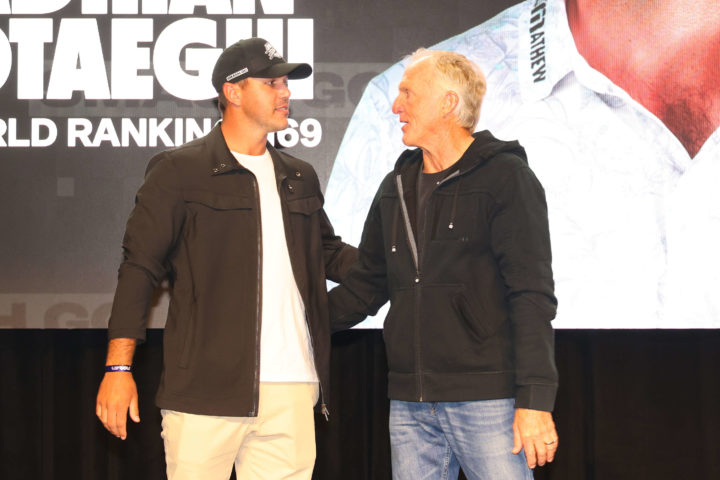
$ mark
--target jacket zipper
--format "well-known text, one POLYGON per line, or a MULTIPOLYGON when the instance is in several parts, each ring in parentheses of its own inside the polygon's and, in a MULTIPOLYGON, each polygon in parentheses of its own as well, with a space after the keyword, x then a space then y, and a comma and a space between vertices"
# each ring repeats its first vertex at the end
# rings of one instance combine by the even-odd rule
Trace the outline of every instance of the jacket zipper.
MULTIPOLYGON (((319 375, 317 371, 317 367, 315 366, 316 373, 318 376, 318 383, 320 399, 320 408, 321 412, 325 419, 325 420, 329 422, 329 416, 330 412, 324 400, 323 387, 322 382, 319 375)), ((312 335, 310 335, 311 343, 312 345, 312 335)))
MULTIPOLYGON (((318 379, 319 397, 321 412, 327 421, 329 421, 329 411, 324 400, 323 388, 320 375, 314 360, 315 360, 314 355, 315 349, 311 327, 308 321, 307 312, 305 312, 305 323, 307 330, 308 336, 313 354, 313 365, 318 379)), ((279 187, 280 185, 279 191, 283 192, 282 195, 285 196, 283 185, 287 179, 287 176, 280 181, 279 187)), ((288 255, 290 255, 289 248, 288 249, 288 255)), ((287 199, 284 203, 287 205, 287 199)), ((289 232, 292 236, 292 231, 289 232)), ((304 298, 302 302, 305 302, 304 298)), ((291 185, 290 188, 292 190, 291 185)))
POLYGON ((315 350, 312 332, 307 317, 307 312, 305 315, 305 322, 307 329, 312 351, 313 361, 313 366, 315 370, 318 381, 319 392, 320 410, 326 421, 329 421, 329 415, 330 413, 324 400, 323 387, 320 374, 315 363, 315 350))
POLYGON ((248 417, 257 417, 259 401, 259 384, 260 362, 261 334, 262 296, 262 270, 263 260, 262 237, 261 211, 259 194, 257 182, 254 175, 250 172, 258 213, 256 217, 258 235, 257 238, 258 243, 257 284, 256 313, 256 342, 255 363, 253 389, 253 408, 248 417))
MULTIPOLYGON (((413 233, 411 224, 405 200, 401 174, 396 174, 396 184, 405 225, 406 238, 411 250, 416 275, 414 281, 416 286, 414 294, 415 304, 414 321, 414 337, 416 348, 415 363, 416 361, 418 398, 422 402, 423 400, 423 390, 421 360, 422 360, 421 349, 421 342, 419 322, 420 306, 420 279, 419 258, 418 245, 413 233)), ((447 181, 459 175, 459 170, 457 170, 438 183, 433 191, 447 181)), ((427 216, 427 207, 422 215, 427 216)))
POLYGON ((421 348, 419 322, 420 286, 420 276, 417 245, 413 232, 406 204, 404 198, 404 193, 401 176, 399 173, 396 177, 396 183, 402 212, 405 225, 406 238, 410 248, 415 269, 415 277, 414 281, 415 285, 414 294, 415 301, 414 324, 414 331, 413 333, 416 347, 415 352, 415 361, 417 377, 417 388, 419 401, 423 402, 423 390, 421 360, 421 348))

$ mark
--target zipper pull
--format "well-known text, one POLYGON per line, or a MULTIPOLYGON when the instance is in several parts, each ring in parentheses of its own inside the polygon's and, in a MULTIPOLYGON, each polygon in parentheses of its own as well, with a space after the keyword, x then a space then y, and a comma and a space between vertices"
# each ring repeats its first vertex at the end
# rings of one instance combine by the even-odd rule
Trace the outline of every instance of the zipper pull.
POLYGON ((327 408, 326 404, 322 403, 321 406, 321 412, 324 416, 327 422, 328 420, 329 422, 329 411, 327 408))

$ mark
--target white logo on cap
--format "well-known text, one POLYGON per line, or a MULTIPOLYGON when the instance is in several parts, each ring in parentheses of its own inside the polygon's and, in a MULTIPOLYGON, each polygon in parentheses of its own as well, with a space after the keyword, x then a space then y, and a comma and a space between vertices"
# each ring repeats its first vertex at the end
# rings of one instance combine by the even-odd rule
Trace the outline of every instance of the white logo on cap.
POLYGON ((270 61, 274 58, 282 58, 282 57, 274 47, 268 42, 266 42, 265 45, 265 53, 268 57, 270 61))
POLYGON ((233 80, 235 78, 239 76, 244 74, 244 73, 248 72, 248 68, 246 67, 236 72, 231 74, 226 77, 226 81, 229 82, 233 80))

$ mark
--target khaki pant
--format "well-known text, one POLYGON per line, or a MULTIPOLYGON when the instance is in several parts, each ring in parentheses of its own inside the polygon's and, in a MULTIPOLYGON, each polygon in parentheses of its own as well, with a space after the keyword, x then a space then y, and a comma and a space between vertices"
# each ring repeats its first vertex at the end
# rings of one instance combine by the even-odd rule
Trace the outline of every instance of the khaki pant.
POLYGON ((162 409, 162 436, 165 446, 168 480, 228 480, 234 463, 238 480, 272 480, 277 479, 310 480, 315 460, 315 443, 313 407, 318 397, 318 383, 260 383, 259 417, 223 417, 191 414, 162 409))

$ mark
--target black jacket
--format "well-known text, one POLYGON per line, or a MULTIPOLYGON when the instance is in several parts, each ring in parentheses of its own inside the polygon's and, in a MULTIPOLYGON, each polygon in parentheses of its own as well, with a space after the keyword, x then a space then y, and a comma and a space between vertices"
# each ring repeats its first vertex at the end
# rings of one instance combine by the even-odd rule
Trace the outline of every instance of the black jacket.
POLYGON ((330 294, 331 316, 334 330, 346 328, 375 313, 389 298, 391 305, 383 328, 389 366, 389 397, 406 401, 465 401, 515 397, 516 407, 552 411, 557 385, 557 374, 554 361, 554 338, 551 322, 556 312, 547 211, 543 188, 528 166, 524 150, 517 142, 502 142, 486 131, 475 134, 475 140, 442 182, 433 190, 425 210, 426 236, 417 239, 416 218, 416 186, 423 155, 419 149, 405 151, 380 186, 367 217, 359 249, 359 262, 330 294))
MULTIPOLYGON (((155 288, 167 276, 171 287, 171 296, 164 334, 164 365, 156 400, 158 407, 198 414, 229 416, 256 416, 258 406, 261 317, 261 260, 266 252, 262 252, 258 190, 255 176, 239 165, 227 147, 220 128, 216 126, 208 135, 156 156, 150 162, 144 183, 137 194, 135 206, 129 218, 123 242, 124 258, 119 270, 119 277, 109 325, 109 337, 144 339, 148 311, 155 288)), ((328 391, 330 336, 326 290, 326 277, 337 281, 356 258, 355 249, 346 245, 335 235, 322 207, 323 199, 316 174, 309 164, 268 147, 274 164, 289 254, 295 279, 303 301, 324 403, 328 391)))

